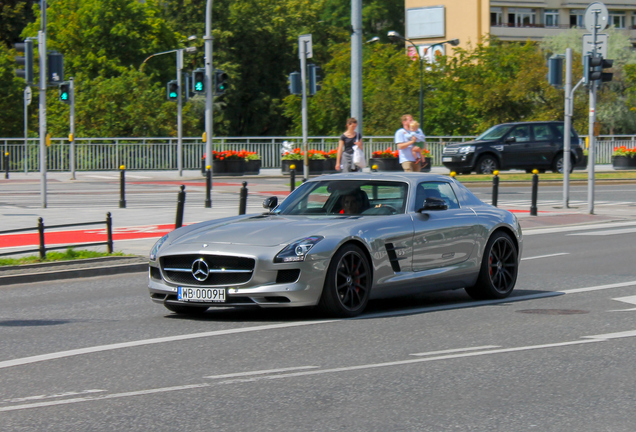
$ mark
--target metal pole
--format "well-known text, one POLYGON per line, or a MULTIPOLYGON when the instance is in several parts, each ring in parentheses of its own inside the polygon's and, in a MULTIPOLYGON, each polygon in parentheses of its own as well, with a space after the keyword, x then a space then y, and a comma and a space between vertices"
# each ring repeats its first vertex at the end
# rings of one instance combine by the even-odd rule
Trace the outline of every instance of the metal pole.
POLYGON ((494 173, 492 191, 492 205, 497 208, 498 203, 498 199, 499 179, 498 172, 497 169, 494 173))
POLYGON ((309 171, 308 139, 307 98, 307 78, 306 63, 307 65, 306 57, 307 53, 306 48, 307 41, 301 40, 299 48, 300 49, 301 69, 302 97, 302 108, 301 112, 302 118, 302 125, 303 147, 304 154, 303 173, 305 179, 308 179, 309 171))
POLYGON ((290 192, 292 192, 295 190, 296 176, 295 168, 291 168, 290 171, 290 192))
POLYGON ((415 48, 418 54, 420 62, 420 82, 419 105, 419 118, 420 128, 424 129, 423 122, 423 66, 424 60, 422 56, 420 55, 419 50, 415 48))
POLYGON ((46 0, 41 0, 41 14, 42 28, 38 33, 38 42, 40 74, 39 93, 39 130, 40 152, 40 178, 41 200, 42 208, 47 208, 47 186, 46 182, 47 166, 47 155, 46 138, 47 130, 46 107, 47 75, 46 20, 46 14, 47 4, 46 0))
POLYGON ((108 253, 112 254, 113 252, 113 246, 112 225, 112 220, 111 213, 107 212, 106 218, 107 236, 107 247, 108 253))
POLYGON ((75 112, 75 100, 74 79, 70 77, 70 142, 70 159, 71 179, 74 180, 76 179, 75 174, 75 112))
MULTIPOLYGON (((596 96, 596 82, 588 83, 589 87, 589 123, 588 127, 589 145, 588 168, 588 214, 594 214, 594 182, 595 174, 594 170, 595 156, 595 143, 594 128, 595 118, 596 96)), ((595 9, 594 13, 593 44, 592 57, 595 58, 597 54, 597 32, 599 11, 595 9)))
POLYGON ((38 220, 38 224, 37 229, 38 227, 39 247, 39 254, 41 259, 45 259, 46 257, 46 252, 44 238, 44 229, 43 218, 39 216, 38 220))
POLYGON ((178 109, 177 118, 178 139, 177 152, 177 165, 179 176, 182 176, 183 166, 183 146, 182 133, 183 135, 182 126, 182 86, 181 84, 182 80, 182 76, 181 71, 183 67, 183 55, 184 49, 178 49, 177 52, 177 80, 178 92, 177 105, 178 109))
POLYGON ((212 206, 211 195, 212 181, 211 166, 209 165, 207 166, 206 177, 206 189, 204 207, 207 208, 211 208, 212 206))
POLYGON ((534 174, 532 178, 532 199, 530 211, 530 215, 533 216, 537 216, 537 205, 538 191, 538 187, 539 177, 535 170, 534 169, 534 174))
POLYGON ((120 167, 120 195, 119 208, 126 208, 125 191, 125 166, 123 165, 121 166, 120 167))
MULTIPOLYGON (((213 132, 213 100, 214 92, 212 87, 213 79, 213 38, 211 33, 212 21, 212 12, 213 0, 207 0, 206 11, 206 34, 204 38, 205 44, 205 82, 206 94, 205 117, 206 147, 206 166, 209 166, 211 171, 213 164, 212 146, 213 132)), ((210 186, 211 188, 211 179, 212 173, 210 170, 210 186)))
POLYGON ((566 52, 565 90, 565 104, 564 133, 563 176, 563 208, 569 208, 569 184, 571 160, 571 122, 572 114, 570 110, 571 104, 572 72, 572 49, 567 47, 566 52))
POLYGON ((362 28, 362 0, 351 0, 351 24, 352 28, 351 41, 351 117, 356 118, 358 122, 357 130, 362 136, 363 128, 363 94, 362 63, 362 39, 363 35, 362 28))
POLYGON ((28 107, 29 103, 27 94, 30 93, 30 88, 27 86, 24 91, 24 171, 26 175, 28 172, 28 107))

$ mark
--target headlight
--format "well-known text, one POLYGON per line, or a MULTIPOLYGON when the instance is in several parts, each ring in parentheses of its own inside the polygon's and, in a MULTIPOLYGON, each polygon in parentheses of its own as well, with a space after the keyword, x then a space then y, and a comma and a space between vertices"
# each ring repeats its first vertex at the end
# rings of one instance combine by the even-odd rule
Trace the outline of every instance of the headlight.
POLYGON ((274 263, 293 262, 297 262, 304 261, 306 254, 320 241, 325 237, 320 236, 311 236, 292 243, 288 245, 278 253, 274 259, 274 263))
POLYGON ((470 146, 463 146, 459 148, 459 153, 463 153, 463 154, 475 152, 475 146, 470 145, 472 146, 470 146))
POLYGON ((151 261, 152 261, 156 260, 156 256, 159 250, 168 237, 168 233, 156 242, 152 249, 149 257, 151 261))

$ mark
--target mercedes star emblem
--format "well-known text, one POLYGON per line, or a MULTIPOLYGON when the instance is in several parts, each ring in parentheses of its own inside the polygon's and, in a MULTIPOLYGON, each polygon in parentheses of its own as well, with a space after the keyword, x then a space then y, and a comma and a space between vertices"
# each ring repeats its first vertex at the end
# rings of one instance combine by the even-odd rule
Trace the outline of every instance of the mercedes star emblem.
POLYGON ((191 271, 194 278, 199 281, 204 281, 208 278, 209 274, 209 268, 207 264, 204 259, 200 258, 193 262, 191 271))

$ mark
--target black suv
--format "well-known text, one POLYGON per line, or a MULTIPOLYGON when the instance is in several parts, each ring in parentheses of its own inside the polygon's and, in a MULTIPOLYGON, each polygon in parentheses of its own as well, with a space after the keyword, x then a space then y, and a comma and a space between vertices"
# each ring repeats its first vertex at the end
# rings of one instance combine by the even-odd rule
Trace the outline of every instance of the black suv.
MULTIPOLYGON (((470 142, 456 143, 446 145, 443 151, 442 162, 444 166, 457 173, 468 174, 472 171, 489 174, 495 170, 524 169, 528 172, 537 169, 542 172, 549 168, 558 173, 563 173, 564 122, 548 121, 550 122, 530 122, 508 123, 494 126, 470 142)), ((583 153, 577 133, 571 128, 571 168, 583 162, 583 153)))

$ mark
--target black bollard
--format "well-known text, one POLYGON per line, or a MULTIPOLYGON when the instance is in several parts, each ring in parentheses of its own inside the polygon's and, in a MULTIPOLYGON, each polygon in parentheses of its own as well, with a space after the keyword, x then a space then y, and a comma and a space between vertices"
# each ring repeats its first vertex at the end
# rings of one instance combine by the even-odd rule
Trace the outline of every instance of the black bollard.
POLYGON ((125 191, 125 166, 123 165, 121 166, 120 167, 120 195, 119 208, 126 208, 125 191))
POLYGON ((45 259, 46 257, 46 252, 44 240, 44 229, 43 218, 39 216, 38 220, 38 224, 37 229, 38 227, 39 243, 39 254, 41 259, 45 259))
POLYGON ((537 216, 537 204, 538 186, 539 178, 536 170, 533 170, 534 174, 532 180, 532 201, 530 211, 530 215, 533 216, 537 216))
POLYGON ((248 191, 246 187, 248 182, 244 181, 242 183, 243 187, 240 190, 239 211, 238 215, 242 215, 246 214, 246 207, 247 197, 248 191))
POLYGON ((295 175, 295 170, 296 169, 292 168, 290 170, 290 192, 293 192, 295 189, 295 182, 296 184, 295 175))
POLYGON ((182 227, 184 212, 184 207, 186 198, 185 185, 181 185, 179 194, 178 192, 177 209, 176 214, 175 229, 182 227))
POLYGON ((107 247, 108 253, 112 254, 113 252, 113 247, 112 226, 112 220, 111 213, 107 212, 106 218, 107 238, 107 247))
POLYGON ((496 207, 497 207, 498 203, 498 194, 499 182, 498 171, 496 171, 495 170, 493 179, 492 198, 492 205, 496 207))
POLYGON ((5 179, 9 179, 9 154, 7 151, 4 155, 4 159, 5 175, 5 179))
POLYGON ((206 193, 205 204, 205 208, 210 208, 212 207, 211 194, 211 167, 209 166, 207 167, 206 176, 206 193))

